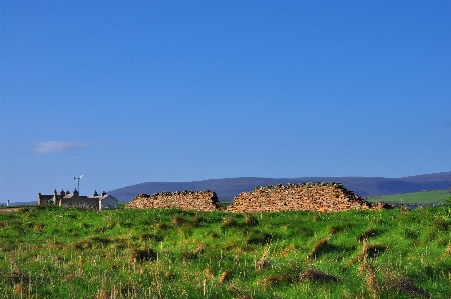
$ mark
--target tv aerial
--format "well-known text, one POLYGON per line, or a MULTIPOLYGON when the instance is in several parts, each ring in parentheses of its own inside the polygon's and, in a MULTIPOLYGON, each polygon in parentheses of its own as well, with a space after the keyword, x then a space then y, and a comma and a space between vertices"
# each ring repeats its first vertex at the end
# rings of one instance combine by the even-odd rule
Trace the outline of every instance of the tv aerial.
POLYGON ((79 184, 80 179, 84 176, 82 174, 79 178, 73 177, 75 178, 73 179, 78 181, 78 185, 77 189, 80 195, 79 184))

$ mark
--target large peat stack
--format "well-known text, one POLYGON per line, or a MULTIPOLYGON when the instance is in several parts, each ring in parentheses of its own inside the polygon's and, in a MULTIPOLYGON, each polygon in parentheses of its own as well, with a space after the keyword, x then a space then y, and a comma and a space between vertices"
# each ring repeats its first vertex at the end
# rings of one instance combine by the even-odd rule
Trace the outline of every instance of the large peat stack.
POLYGON ((292 210, 331 212, 339 211, 368 209, 372 208, 371 204, 343 187, 340 183, 329 182, 325 183, 316 183, 294 184, 279 185, 273 186, 257 187, 251 192, 244 192, 235 197, 231 205, 227 206, 227 211, 232 212, 274 212, 292 210))
POLYGON ((216 193, 210 190, 202 191, 192 191, 184 190, 186 191, 168 192, 156 193, 150 196, 146 194, 140 194, 133 199, 130 203, 126 204, 125 208, 154 209, 164 209, 171 208, 187 210, 208 211, 222 210, 222 206, 220 204, 216 193))

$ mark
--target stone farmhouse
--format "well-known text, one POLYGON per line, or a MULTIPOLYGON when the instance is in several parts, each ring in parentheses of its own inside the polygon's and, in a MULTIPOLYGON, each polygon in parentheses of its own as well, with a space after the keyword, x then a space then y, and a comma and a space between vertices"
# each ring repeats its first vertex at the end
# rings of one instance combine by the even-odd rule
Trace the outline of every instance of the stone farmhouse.
POLYGON ((118 205, 118 200, 112 196, 107 194, 104 190, 100 195, 95 191, 92 196, 80 196, 76 188, 72 194, 68 191, 64 192, 64 189, 58 194, 55 188, 53 195, 45 195, 38 193, 37 205, 44 205, 46 204, 62 206, 77 207, 96 210, 106 210, 117 209, 118 205))

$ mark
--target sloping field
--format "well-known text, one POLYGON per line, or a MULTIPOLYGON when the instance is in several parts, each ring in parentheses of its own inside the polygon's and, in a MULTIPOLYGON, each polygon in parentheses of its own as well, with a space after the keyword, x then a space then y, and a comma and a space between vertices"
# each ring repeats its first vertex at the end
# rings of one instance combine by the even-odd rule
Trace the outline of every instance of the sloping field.
POLYGON ((291 211, 274 213, 238 214, 222 212, 203 212, 172 210, 147 210, 125 209, 98 212, 49 206, 38 206, 0 214, 0 298, 252 298, 448 298, 451 293, 451 207, 417 209, 412 211, 400 209, 372 211, 354 211, 331 213, 291 211))
POLYGON ((377 197, 373 197, 369 198, 369 201, 378 202, 383 202, 401 204, 422 204, 420 203, 429 204, 439 204, 451 197, 451 191, 447 190, 435 190, 433 191, 425 191, 409 193, 398 194, 388 195, 377 197))

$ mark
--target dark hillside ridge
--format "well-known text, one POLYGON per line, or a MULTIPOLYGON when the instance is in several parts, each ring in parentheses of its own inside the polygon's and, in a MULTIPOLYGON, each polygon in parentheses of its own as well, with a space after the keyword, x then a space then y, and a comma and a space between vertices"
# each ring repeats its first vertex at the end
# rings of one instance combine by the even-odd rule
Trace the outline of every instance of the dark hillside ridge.
POLYGON ((268 178, 248 177, 236 178, 214 179, 190 182, 152 182, 142 183, 125 187, 107 192, 122 202, 129 202, 140 193, 151 194, 162 192, 171 192, 187 190, 211 190, 217 193, 219 200, 223 202, 230 201, 242 192, 246 192, 250 191, 257 186, 263 186, 283 184, 294 184, 312 182, 339 182, 359 196, 364 197, 377 196, 393 194, 416 192, 424 190, 442 190, 451 189, 444 177, 451 181, 451 171, 448 172, 411 176, 400 178, 368 177, 313 177, 291 178, 268 178))

